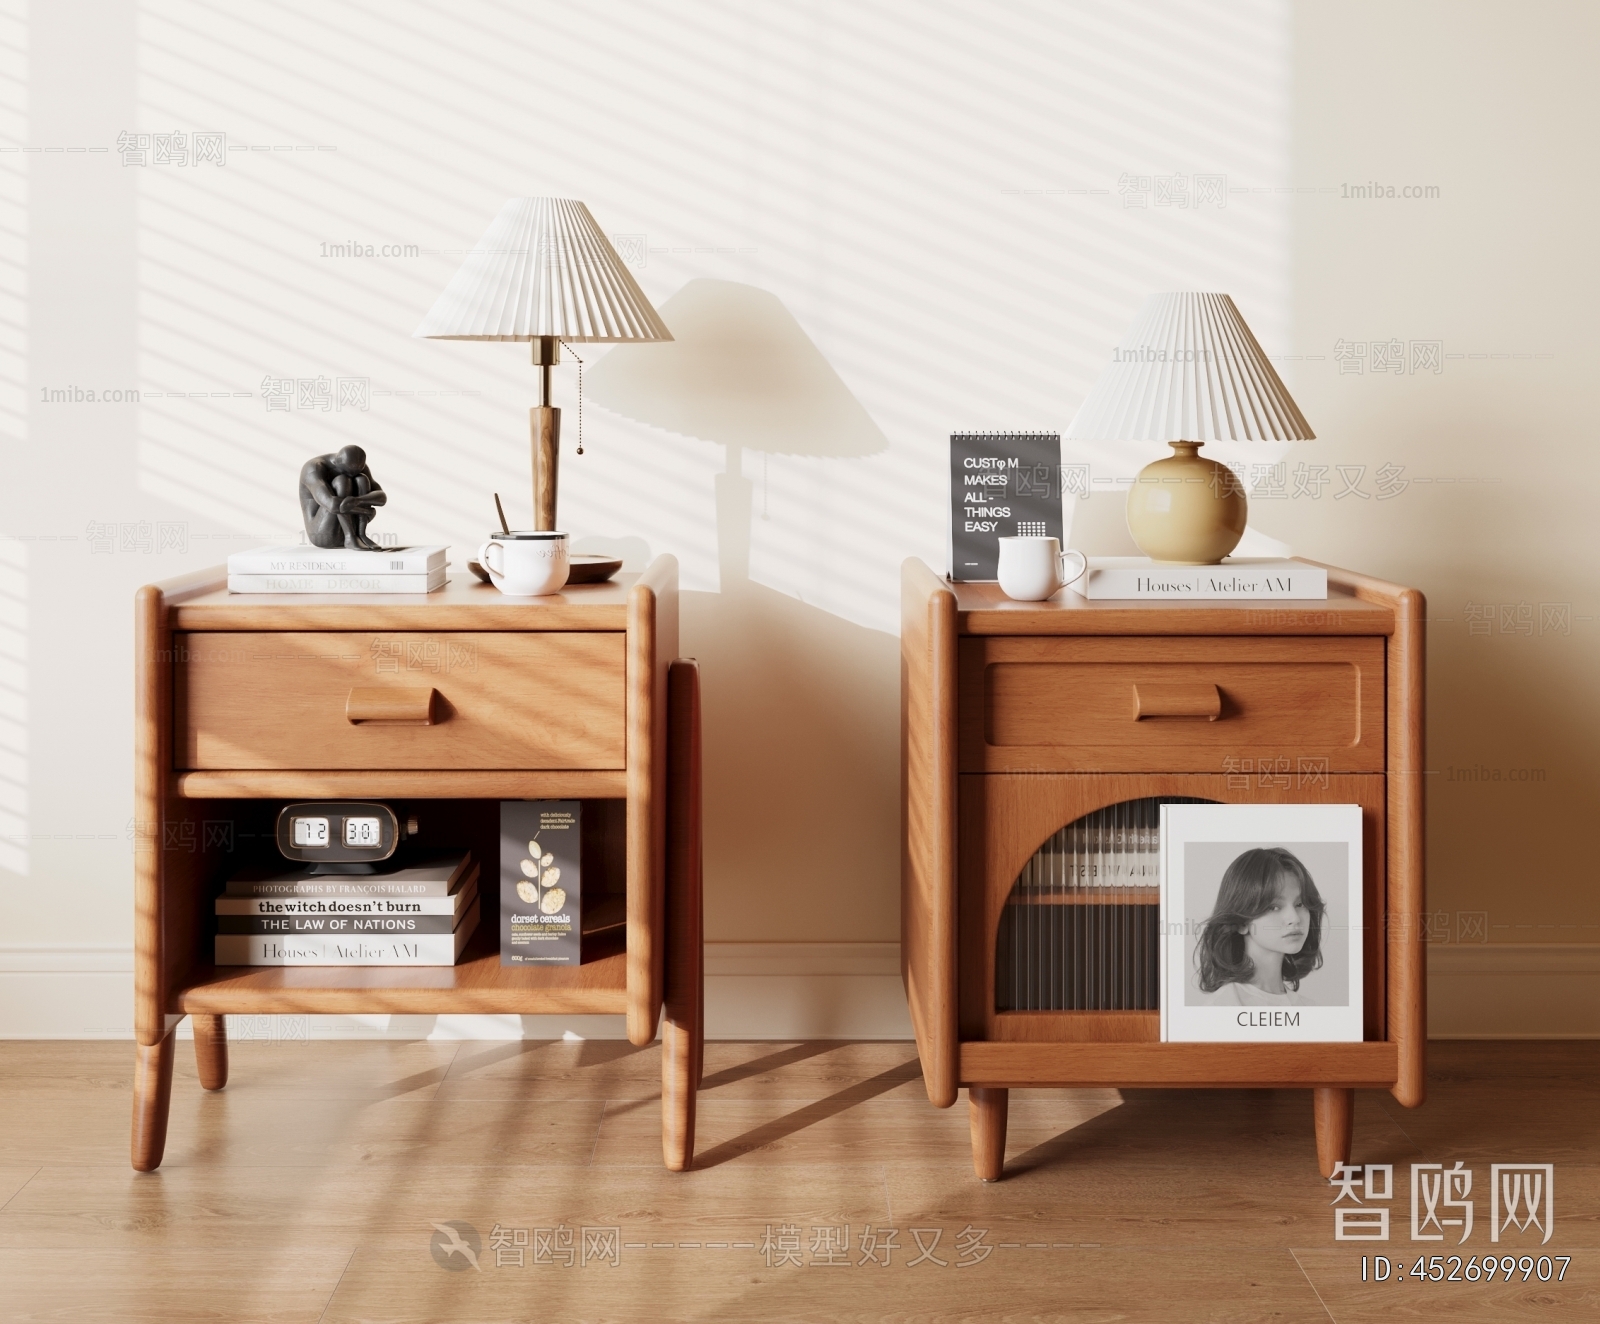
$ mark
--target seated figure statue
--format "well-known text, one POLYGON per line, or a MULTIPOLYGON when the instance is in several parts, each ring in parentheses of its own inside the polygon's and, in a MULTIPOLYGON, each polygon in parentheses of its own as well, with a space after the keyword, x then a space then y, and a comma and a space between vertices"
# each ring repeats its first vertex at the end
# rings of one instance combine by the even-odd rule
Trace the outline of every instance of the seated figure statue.
POLYGON ((315 457, 305 464, 300 472, 299 493, 308 541, 319 548, 343 548, 357 550, 379 550, 381 546, 367 536, 366 529, 377 507, 386 503, 386 495, 373 478, 367 465, 365 451, 359 446, 347 445, 336 453, 315 457))

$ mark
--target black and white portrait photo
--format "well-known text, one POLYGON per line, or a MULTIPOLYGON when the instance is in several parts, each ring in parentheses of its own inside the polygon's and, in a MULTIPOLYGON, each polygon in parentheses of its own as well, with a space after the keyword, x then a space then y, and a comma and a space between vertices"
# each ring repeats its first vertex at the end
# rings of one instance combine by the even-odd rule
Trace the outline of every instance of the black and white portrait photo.
POLYGON ((1188 953, 1184 998, 1188 1006, 1345 1006, 1349 1000, 1349 970, 1345 940, 1349 926, 1349 849, 1344 842, 1302 842, 1266 845, 1241 842, 1188 842, 1185 847, 1185 911, 1188 953))
POLYGON ((1251 1039, 1358 1040, 1361 1036, 1361 848, 1359 807, 1342 805, 1166 805, 1163 832, 1163 1022, 1171 1038, 1202 1041, 1251 1039))

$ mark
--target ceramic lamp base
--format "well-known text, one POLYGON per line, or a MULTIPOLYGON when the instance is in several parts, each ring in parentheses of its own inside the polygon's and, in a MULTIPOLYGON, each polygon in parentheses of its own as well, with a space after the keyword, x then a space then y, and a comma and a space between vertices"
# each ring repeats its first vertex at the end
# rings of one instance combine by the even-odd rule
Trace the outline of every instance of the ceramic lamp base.
POLYGON ((1139 549, 1154 560, 1180 564, 1216 564, 1231 552, 1243 536, 1247 518, 1247 500, 1239 479, 1227 466, 1199 455, 1200 442, 1169 442, 1175 454, 1147 465, 1139 474, 1127 498, 1127 525, 1139 549))

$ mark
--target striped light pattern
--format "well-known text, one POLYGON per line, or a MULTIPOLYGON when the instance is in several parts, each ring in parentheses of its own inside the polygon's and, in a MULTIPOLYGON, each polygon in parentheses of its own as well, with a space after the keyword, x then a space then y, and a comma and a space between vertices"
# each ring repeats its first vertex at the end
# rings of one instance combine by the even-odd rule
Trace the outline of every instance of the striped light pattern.
POLYGON ((509 199, 414 333, 415 337, 523 342, 547 335, 574 342, 671 341, 672 336, 582 201, 558 198, 509 199))
POLYGON ((1087 441, 1288 441, 1313 439, 1315 435, 1229 296, 1215 293, 1163 293, 1150 296, 1064 436, 1087 441))

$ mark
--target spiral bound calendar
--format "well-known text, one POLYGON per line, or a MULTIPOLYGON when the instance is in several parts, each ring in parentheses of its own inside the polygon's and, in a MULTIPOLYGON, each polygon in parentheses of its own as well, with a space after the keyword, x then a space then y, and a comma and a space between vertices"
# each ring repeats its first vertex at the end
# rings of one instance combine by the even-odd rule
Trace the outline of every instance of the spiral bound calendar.
POLYGON ((1060 434, 1054 432, 955 432, 950 437, 951 548, 950 579, 957 581, 995 580, 997 576, 998 539, 1003 536, 1063 536, 1063 475, 1060 434))

